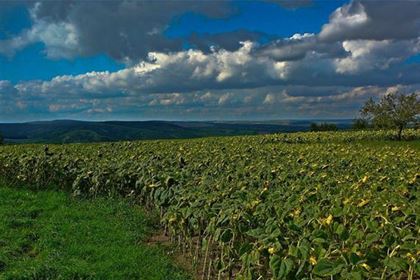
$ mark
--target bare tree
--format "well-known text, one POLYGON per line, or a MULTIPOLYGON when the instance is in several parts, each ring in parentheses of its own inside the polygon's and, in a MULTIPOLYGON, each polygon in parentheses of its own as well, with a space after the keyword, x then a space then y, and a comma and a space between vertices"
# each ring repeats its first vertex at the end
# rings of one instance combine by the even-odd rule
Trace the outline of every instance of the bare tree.
POLYGON ((397 139, 401 141, 403 130, 410 123, 414 123, 414 126, 417 126, 418 119, 420 112, 420 102, 418 93, 407 94, 397 93, 393 93, 383 96, 377 103, 371 98, 368 100, 360 111, 363 118, 370 122, 374 126, 380 128, 392 128, 397 129, 397 139))

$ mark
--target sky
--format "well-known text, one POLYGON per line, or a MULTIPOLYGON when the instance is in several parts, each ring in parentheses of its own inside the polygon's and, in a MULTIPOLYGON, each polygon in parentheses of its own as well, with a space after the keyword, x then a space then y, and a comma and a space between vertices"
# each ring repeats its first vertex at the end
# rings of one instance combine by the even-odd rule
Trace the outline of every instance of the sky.
POLYGON ((161 0, 153 1, 7 1, 0 1, 0 122, 18 122, 59 119, 102 120, 251 120, 354 118, 365 101, 370 97, 377 98, 396 91, 404 93, 420 92, 420 1, 397 1, 359 0, 349 1, 283 0, 238 1, 232 0, 204 1, 161 0))

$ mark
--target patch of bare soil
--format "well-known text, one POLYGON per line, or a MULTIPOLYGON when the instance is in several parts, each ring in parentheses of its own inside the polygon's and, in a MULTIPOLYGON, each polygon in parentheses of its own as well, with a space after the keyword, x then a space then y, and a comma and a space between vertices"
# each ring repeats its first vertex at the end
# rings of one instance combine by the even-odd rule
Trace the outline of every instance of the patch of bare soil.
POLYGON ((193 240, 193 244, 196 244, 193 248, 189 248, 183 245, 179 240, 175 240, 175 238, 171 238, 165 234, 163 230, 157 232, 147 240, 147 244, 151 246, 157 246, 162 247, 165 251, 171 258, 174 262, 177 265, 191 275, 193 280, 201 280, 214 279, 209 277, 213 277, 208 275, 208 272, 203 273, 204 268, 203 265, 204 265, 202 261, 197 261, 200 252, 200 248, 198 248, 197 244, 197 240, 193 240))

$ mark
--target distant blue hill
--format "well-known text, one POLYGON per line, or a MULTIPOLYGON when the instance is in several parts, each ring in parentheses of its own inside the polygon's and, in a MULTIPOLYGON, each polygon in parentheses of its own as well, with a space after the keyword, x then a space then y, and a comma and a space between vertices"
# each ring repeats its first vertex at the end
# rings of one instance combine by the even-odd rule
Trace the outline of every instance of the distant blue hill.
MULTIPOLYGON (((323 120, 292 120, 270 121, 205 121, 201 122, 185 121, 108 121, 98 122, 66 120, 58 120, 54 121, 47 121, 20 123, 0 123, 0 132, 8 143, 63 143, 86 142, 99 142, 129 140, 193 138, 202 137, 265 134, 285 132, 308 131, 312 122, 323 122, 323 120)), ((345 129, 349 128, 351 124, 351 120, 325 120, 327 122, 336 124, 339 129, 345 129)))

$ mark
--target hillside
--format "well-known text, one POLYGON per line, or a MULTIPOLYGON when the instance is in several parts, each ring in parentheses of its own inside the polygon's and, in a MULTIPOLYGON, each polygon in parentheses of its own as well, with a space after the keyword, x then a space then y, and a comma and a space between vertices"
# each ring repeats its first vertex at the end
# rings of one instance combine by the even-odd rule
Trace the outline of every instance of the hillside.
MULTIPOLYGON (((0 132, 8 143, 64 143, 87 142, 99 142, 127 140, 166 139, 193 138, 211 136, 224 136, 243 135, 266 134, 282 132, 304 131, 309 129, 311 121, 307 120, 278 121, 266 122, 177 122, 155 121, 117 121, 93 122, 67 120, 21 123, 0 123, 0 132)), ((350 120, 330 120, 330 122, 337 123, 339 128, 344 129, 350 126, 350 120)))

